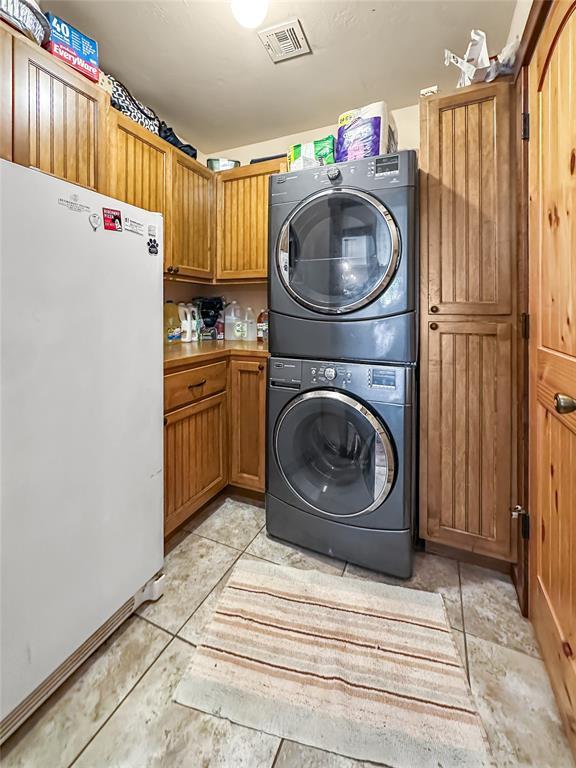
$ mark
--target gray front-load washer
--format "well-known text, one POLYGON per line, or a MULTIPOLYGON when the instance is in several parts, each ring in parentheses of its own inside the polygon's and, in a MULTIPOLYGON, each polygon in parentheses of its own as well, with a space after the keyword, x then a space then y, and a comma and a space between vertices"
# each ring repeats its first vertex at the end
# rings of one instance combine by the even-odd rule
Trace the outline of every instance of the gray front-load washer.
POLYGON ((315 358, 322 355, 330 359, 415 363, 417 359, 417 165, 415 151, 403 151, 396 154, 369 158, 297 172, 271 175, 269 203, 269 270, 270 350, 273 355, 315 358))
POLYGON ((375 364, 359 364, 337 361, 302 360, 272 357, 269 364, 267 437, 266 528, 271 536, 353 563, 404 578, 410 577, 412 570, 412 540, 415 500, 415 371, 413 367, 375 364))

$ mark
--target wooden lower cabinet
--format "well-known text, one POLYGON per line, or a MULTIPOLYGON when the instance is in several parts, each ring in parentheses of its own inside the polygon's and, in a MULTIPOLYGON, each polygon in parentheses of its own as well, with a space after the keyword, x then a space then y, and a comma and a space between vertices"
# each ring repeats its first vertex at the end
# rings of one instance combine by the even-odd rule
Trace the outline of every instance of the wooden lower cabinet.
POLYGON ((514 449, 512 329, 510 323, 483 320, 469 321, 439 321, 430 322, 424 341, 427 368, 422 371, 421 392, 421 505, 426 514, 421 516, 421 534, 430 541, 501 559, 510 559, 512 551, 512 523, 510 511, 515 491, 512 462, 514 449))
POLYGON ((231 360, 229 372, 230 382, 230 484, 263 492, 265 481, 265 416, 266 394, 266 362, 262 360, 231 360))
POLYGON ((227 464, 227 398, 224 392, 167 414, 165 418, 164 452, 165 458, 165 536, 169 534, 212 497, 225 487, 228 481, 227 464))

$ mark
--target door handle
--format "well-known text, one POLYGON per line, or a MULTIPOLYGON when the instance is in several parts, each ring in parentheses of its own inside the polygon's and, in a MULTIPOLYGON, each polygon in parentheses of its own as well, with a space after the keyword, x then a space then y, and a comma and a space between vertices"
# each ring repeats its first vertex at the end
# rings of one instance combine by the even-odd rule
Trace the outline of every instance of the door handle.
POLYGON ((206 382, 208 380, 204 379, 203 379, 198 382, 194 384, 189 384, 188 387, 189 390, 203 386, 206 382))
POLYGON ((576 411, 576 399, 571 397, 568 395, 560 393, 556 393, 554 396, 554 406, 556 411, 561 414, 567 414, 576 411))

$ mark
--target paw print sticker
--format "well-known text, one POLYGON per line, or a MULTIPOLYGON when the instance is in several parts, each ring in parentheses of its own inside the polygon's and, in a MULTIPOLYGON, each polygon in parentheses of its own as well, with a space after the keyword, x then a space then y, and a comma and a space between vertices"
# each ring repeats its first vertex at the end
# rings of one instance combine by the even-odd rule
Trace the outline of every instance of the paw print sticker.
POLYGON ((159 251, 158 243, 156 239, 155 238, 151 238, 147 241, 148 253, 151 255, 157 255, 159 251))

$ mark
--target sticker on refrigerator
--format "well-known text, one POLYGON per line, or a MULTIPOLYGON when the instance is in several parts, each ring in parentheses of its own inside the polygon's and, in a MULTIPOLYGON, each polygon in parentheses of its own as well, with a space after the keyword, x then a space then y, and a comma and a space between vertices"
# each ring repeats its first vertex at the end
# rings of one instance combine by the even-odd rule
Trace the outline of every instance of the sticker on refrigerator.
POLYGON ((158 243, 156 239, 152 238, 150 238, 147 243, 148 251, 149 255, 157 255, 159 251, 158 243))
POLYGON ((89 215, 88 219, 91 226, 94 232, 101 226, 102 221, 100 216, 96 213, 93 213, 89 215))
POLYGON ((157 233, 157 229, 156 225, 148 225, 148 237, 152 238, 156 238, 157 233))
POLYGON ((125 215, 124 222, 124 231, 134 233, 143 237, 144 233, 144 224, 133 219, 125 215))
POLYGON ((122 219, 120 210, 113 209, 107 208, 103 208, 103 213, 104 229, 111 231, 122 231, 122 219))
POLYGON ((78 194, 74 193, 68 198, 58 198, 58 204, 68 208, 69 211, 82 213, 90 212, 90 206, 80 202, 78 194))

